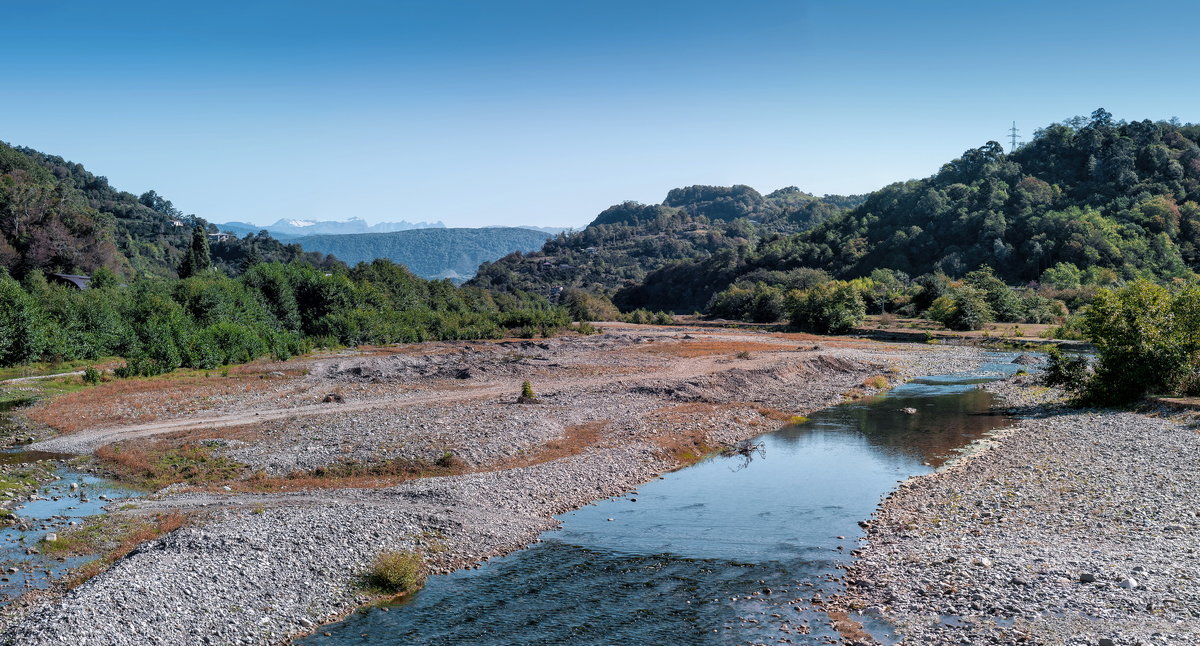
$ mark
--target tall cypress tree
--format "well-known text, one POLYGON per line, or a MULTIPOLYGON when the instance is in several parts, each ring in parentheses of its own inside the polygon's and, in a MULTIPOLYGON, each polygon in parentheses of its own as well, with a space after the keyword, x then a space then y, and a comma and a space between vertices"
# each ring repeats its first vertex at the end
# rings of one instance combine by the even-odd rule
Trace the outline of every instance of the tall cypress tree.
POLYGON ((211 253, 209 245, 207 232, 198 224, 193 230, 191 244, 181 263, 178 271, 180 278, 187 278, 203 272, 211 267, 211 253))

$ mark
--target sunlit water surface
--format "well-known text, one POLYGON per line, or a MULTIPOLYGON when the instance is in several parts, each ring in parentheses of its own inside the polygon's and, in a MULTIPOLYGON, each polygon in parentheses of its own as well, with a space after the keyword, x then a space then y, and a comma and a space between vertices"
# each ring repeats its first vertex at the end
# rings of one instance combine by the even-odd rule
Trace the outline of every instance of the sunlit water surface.
MULTIPOLYGON (((765 452, 747 464, 739 458, 715 458, 660 478, 623 497, 609 499, 562 516, 563 528, 542 535, 542 542, 474 569, 429 578, 426 587, 402 605, 363 611, 300 642, 308 646, 375 644, 676 644, 819 643, 836 636, 811 599, 839 592, 840 568, 863 535, 859 525, 899 480, 929 472, 955 451, 990 430, 1005 427, 1009 420, 991 412, 992 396, 975 386, 990 375, 1011 374, 1021 366, 1009 363, 1014 355, 997 354, 981 373, 925 378, 896 388, 885 395, 842 405, 814 414, 809 422, 761 436, 765 452)), ((858 618, 879 637, 888 642, 888 626, 868 616, 858 618)))

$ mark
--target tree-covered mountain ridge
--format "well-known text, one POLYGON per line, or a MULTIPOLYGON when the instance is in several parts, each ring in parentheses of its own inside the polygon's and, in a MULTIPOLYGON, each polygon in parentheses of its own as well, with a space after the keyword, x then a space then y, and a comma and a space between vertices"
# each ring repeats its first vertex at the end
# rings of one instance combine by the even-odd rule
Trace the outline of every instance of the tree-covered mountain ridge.
POLYGON ((403 220, 392 222, 380 222, 372 225, 360 217, 351 217, 344 220, 303 220, 291 218, 282 218, 270 225, 257 225, 246 222, 236 222, 217 223, 217 227, 222 231, 228 231, 240 235, 265 230, 278 240, 289 240, 303 236, 372 233, 386 233, 416 229, 433 228, 444 228, 442 221, 428 222, 411 222, 403 220))
POLYGON ((138 195, 113 188, 105 177, 88 172, 83 165, 49 154, 0 142, 0 266, 20 277, 36 269, 44 272, 89 274, 102 267, 126 277, 137 275, 174 277, 191 243, 194 228, 198 225, 213 234, 212 255, 213 266, 233 275, 258 262, 301 260, 322 268, 337 265, 336 259, 307 252, 297 245, 284 245, 268 235, 222 236, 203 219, 183 212, 153 190, 138 195))
POLYGON ((547 241, 539 252, 515 253, 480 267, 470 284, 495 289, 554 295, 564 290, 581 289, 606 296, 642 281, 647 274, 675 262, 733 253, 767 236, 799 232, 861 202, 861 196, 813 195, 790 186, 765 195, 746 185, 727 187, 698 185, 670 190, 663 203, 646 205, 631 200, 607 208, 580 232, 563 232, 547 241))
POLYGON ((309 251, 331 254, 348 263, 369 262, 377 258, 385 258, 404 265, 417 275, 427 279, 449 279, 458 283, 471 277, 482 263, 495 260, 515 251, 528 252, 541 248, 550 234, 525 228, 507 227, 489 227, 485 228, 431 228, 382 233, 337 234, 306 236, 290 240, 309 251))
POLYGON ((688 260, 663 267, 615 297, 629 306, 692 307, 734 282, 760 278, 769 283, 801 268, 823 270, 838 278, 856 278, 886 267, 912 277, 936 272, 955 278, 984 265, 1010 285, 1042 280, 1046 275, 1103 276, 1107 282, 1144 277, 1158 279, 1191 276, 1200 266, 1200 126, 1160 121, 1118 122, 1102 108, 1087 118, 1077 117, 1039 129, 1029 143, 1007 154, 996 141, 965 152, 929 178, 896 183, 869 194, 860 204, 797 234, 776 236, 746 246, 736 254, 688 260))

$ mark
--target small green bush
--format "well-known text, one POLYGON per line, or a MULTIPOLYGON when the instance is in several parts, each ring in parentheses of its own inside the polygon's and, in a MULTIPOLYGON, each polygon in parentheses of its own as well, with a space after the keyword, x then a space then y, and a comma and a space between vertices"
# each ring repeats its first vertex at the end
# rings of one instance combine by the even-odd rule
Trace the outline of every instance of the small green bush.
POLYGON ((1057 347, 1052 347, 1047 350, 1048 361, 1042 376, 1042 381, 1045 385, 1060 387, 1076 396, 1080 396, 1085 391, 1091 371, 1090 363, 1086 357, 1081 355, 1068 355, 1064 353, 1057 347))
POLYGON ((806 291, 794 290, 788 294, 786 301, 791 324, 802 329, 822 334, 836 334, 846 332, 861 322, 866 313, 865 303, 860 294, 851 284, 841 281, 832 281, 814 286, 806 291))
POLYGON ((522 384, 521 393, 522 398, 532 399, 536 399, 536 395, 529 380, 525 380, 522 384))
POLYGON ((577 333, 584 335, 593 335, 601 332, 600 328, 598 328, 591 323, 586 321, 582 321, 574 328, 577 333))
POLYGON ((170 372, 175 367, 169 367, 157 360, 153 358, 145 356, 132 356, 126 360, 126 365, 115 368, 113 371, 114 376, 119 378, 148 377, 170 372))
POLYGON ((400 551, 385 551, 378 555, 371 569, 368 579, 371 585, 383 591, 399 595, 411 593, 421 588, 425 581, 425 571, 422 557, 419 553, 400 551))
POLYGON ((82 378, 85 384, 94 385, 101 383, 102 379, 102 373, 93 366, 87 366, 84 370, 82 378))

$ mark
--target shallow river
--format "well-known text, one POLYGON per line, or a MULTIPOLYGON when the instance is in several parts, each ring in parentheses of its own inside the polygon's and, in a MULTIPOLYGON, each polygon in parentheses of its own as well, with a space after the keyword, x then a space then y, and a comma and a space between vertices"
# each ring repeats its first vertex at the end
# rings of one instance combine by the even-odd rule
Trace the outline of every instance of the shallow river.
MULTIPOLYGON (((64 460, 73 456, 31 451, 0 451, 0 464, 19 467, 49 462, 60 465, 53 469, 57 479, 38 488, 31 499, 26 495, 11 509, 16 521, 0 524, 0 607, 30 589, 47 587, 52 580, 61 577, 70 568, 85 564, 96 556, 55 558, 41 553, 45 549, 44 539, 49 534, 60 534, 85 521, 87 517, 104 513, 106 507, 122 499, 140 494, 107 480, 62 465, 64 460)), ((7 408, 0 408, 0 425, 8 423, 7 408)))
MULTIPOLYGON (((653 644, 821 643, 834 635, 811 599, 838 593, 840 569, 864 535, 857 522, 868 518, 879 502, 901 480, 931 471, 952 453, 988 431, 1008 425, 1008 420, 991 412, 992 395, 974 386, 987 378, 975 374, 926 378, 905 384, 880 397, 845 404, 814 414, 809 422, 759 437, 765 452, 748 463, 739 458, 714 458, 655 480, 626 496, 606 500, 562 516, 563 528, 543 534, 542 542, 474 569, 429 578, 426 587, 404 604, 362 611, 299 642, 307 646, 359 644, 653 644)), ((984 373, 1012 373, 1022 366, 1008 363, 1015 355, 996 354, 984 373)), ((860 616, 871 633, 888 642, 887 624, 860 616)))

